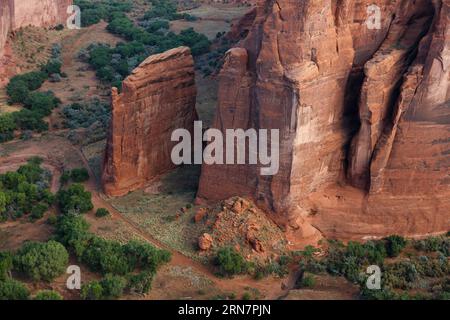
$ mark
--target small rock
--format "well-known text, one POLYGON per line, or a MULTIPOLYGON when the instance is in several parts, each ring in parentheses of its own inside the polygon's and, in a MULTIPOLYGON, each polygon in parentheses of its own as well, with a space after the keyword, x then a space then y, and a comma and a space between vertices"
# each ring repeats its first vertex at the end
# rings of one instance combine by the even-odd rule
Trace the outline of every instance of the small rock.
POLYGON ((201 208, 199 209, 198 209, 194 217, 195 224, 203 220, 208 214, 206 208, 201 208))
POLYGON ((207 233, 204 233, 203 235, 199 237, 198 242, 199 248, 204 251, 209 250, 211 247, 213 243, 213 239, 211 235, 207 233))

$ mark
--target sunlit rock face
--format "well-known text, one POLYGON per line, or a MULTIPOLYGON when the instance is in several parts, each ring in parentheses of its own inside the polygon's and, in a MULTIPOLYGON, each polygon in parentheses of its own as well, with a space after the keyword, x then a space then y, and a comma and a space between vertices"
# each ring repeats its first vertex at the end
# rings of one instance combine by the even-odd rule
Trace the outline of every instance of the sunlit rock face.
POLYGON ((392 233, 419 235, 445 231, 450 228, 450 148, 449 63, 449 0, 377 0, 325 0, 305 1, 283 0, 258 0, 254 22, 247 38, 228 52, 219 79, 218 109, 213 126, 223 131, 230 128, 280 129, 280 170, 275 176, 262 176, 257 165, 203 165, 198 201, 217 201, 236 195, 251 196, 297 239, 315 238, 318 233, 331 237, 352 238, 377 237, 392 233), (376 5, 381 19, 376 29, 366 22, 374 13, 372 5, 376 5))
POLYGON ((112 93, 112 118, 103 167, 103 183, 105 194, 112 196, 122 195, 141 187, 158 176, 175 167, 171 159, 171 152, 175 142, 171 142, 171 135, 174 130, 183 128, 193 132, 194 121, 198 118, 195 108, 196 98, 194 63, 189 47, 180 47, 149 57, 136 68, 131 75, 124 80, 121 93, 114 87, 112 93))

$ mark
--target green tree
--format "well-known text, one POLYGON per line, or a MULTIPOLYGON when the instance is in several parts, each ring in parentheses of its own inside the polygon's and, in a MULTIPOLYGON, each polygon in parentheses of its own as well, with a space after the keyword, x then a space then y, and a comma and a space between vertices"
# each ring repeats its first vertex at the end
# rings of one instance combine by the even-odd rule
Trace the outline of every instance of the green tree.
POLYGON ((51 290, 42 290, 38 292, 34 298, 34 300, 63 300, 63 298, 58 292, 51 290))
POLYGON ((103 295, 103 288, 99 282, 97 281, 92 281, 92 282, 85 284, 82 285, 80 295, 82 299, 87 300, 98 300, 102 299, 103 295))
POLYGON ((108 210, 104 208, 100 208, 98 209, 97 209, 96 213, 96 217, 104 217, 109 215, 110 214, 108 210))
POLYGON ((12 270, 13 266, 13 255, 9 252, 0 252, 0 282, 6 280, 10 275, 10 271, 12 270))
POLYGON ((219 267, 222 274, 231 275, 243 273, 247 270, 247 264, 243 257, 232 247, 223 247, 218 250, 216 258, 216 263, 219 267))
POLYGON ((84 182, 88 180, 89 180, 89 174, 86 168, 76 168, 71 171, 71 179, 75 182, 79 183, 80 182, 84 182))
POLYGON ((57 199, 61 212, 65 214, 71 211, 79 213, 85 213, 93 209, 93 205, 91 199, 91 193, 85 190, 83 185, 75 183, 66 190, 60 190, 57 194, 57 199))
POLYGON ((35 242, 26 242, 14 257, 14 268, 26 275, 34 281, 50 281, 59 275, 63 274, 68 263, 68 252, 61 243, 51 240, 45 243, 35 242))
POLYGON ((103 297, 107 299, 118 298, 122 295, 127 283, 126 279, 123 277, 110 274, 107 274, 100 282, 101 287, 102 285, 103 291, 103 297))
POLYGON ((23 284, 20 282, 9 278, 3 281, 0 281, 0 300, 27 300, 29 297, 29 291, 27 287, 23 284))

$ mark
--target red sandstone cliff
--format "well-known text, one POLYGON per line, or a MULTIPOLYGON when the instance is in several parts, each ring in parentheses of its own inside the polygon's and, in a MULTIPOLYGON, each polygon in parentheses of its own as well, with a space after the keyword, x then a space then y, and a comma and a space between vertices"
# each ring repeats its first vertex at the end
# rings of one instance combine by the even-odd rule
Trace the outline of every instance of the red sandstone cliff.
POLYGON ((260 176, 257 166, 237 165, 233 166, 203 165, 198 200, 220 200, 236 195, 252 196, 262 207, 273 213, 272 217, 299 238, 315 238, 319 232, 329 237, 359 238, 396 233, 416 235, 450 230, 450 180, 449 29, 449 0, 376 0, 317 0, 313 1, 259 0, 255 21, 248 36, 239 47, 229 51, 220 75, 219 100, 214 126, 223 131, 228 128, 249 128, 280 129, 280 172, 274 176, 260 176), (366 27, 367 7, 373 3, 381 8, 381 29, 370 29, 366 27))
POLYGON ((184 128, 193 131, 193 122, 198 118, 195 110, 196 94, 194 67, 194 62, 189 48, 181 47, 156 55, 150 56, 124 80, 121 95, 114 87, 112 93, 112 119, 104 162, 102 179, 105 193, 112 196, 122 195, 143 186, 152 179, 174 167, 170 157, 172 148, 176 143, 171 143, 171 135, 174 129, 184 128))

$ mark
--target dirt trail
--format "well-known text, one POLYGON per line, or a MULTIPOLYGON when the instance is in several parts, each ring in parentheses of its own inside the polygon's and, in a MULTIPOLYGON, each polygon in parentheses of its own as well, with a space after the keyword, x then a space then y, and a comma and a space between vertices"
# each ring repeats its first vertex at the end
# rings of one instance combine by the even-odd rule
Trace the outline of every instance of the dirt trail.
POLYGON ((96 208, 101 207, 105 208, 109 210, 113 219, 118 219, 126 224, 138 235, 149 242, 160 248, 168 250, 172 253, 172 260, 169 264, 186 267, 190 267, 204 275, 214 282, 215 286, 226 292, 233 292, 237 290, 243 291, 248 287, 257 289, 265 293, 265 299, 276 299, 287 294, 288 290, 292 287, 292 276, 284 280, 276 279, 255 280, 247 277, 240 277, 232 279, 221 279, 216 277, 211 270, 204 265, 187 257, 181 253, 167 246, 154 238, 142 229, 135 223, 130 220, 123 215, 109 203, 105 200, 106 196, 101 192, 94 175, 83 153, 78 149, 74 147, 74 151, 78 152, 88 170, 91 177, 85 186, 92 194, 92 202, 96 208), (282 289, 282 282, 287 282, 282 289))

